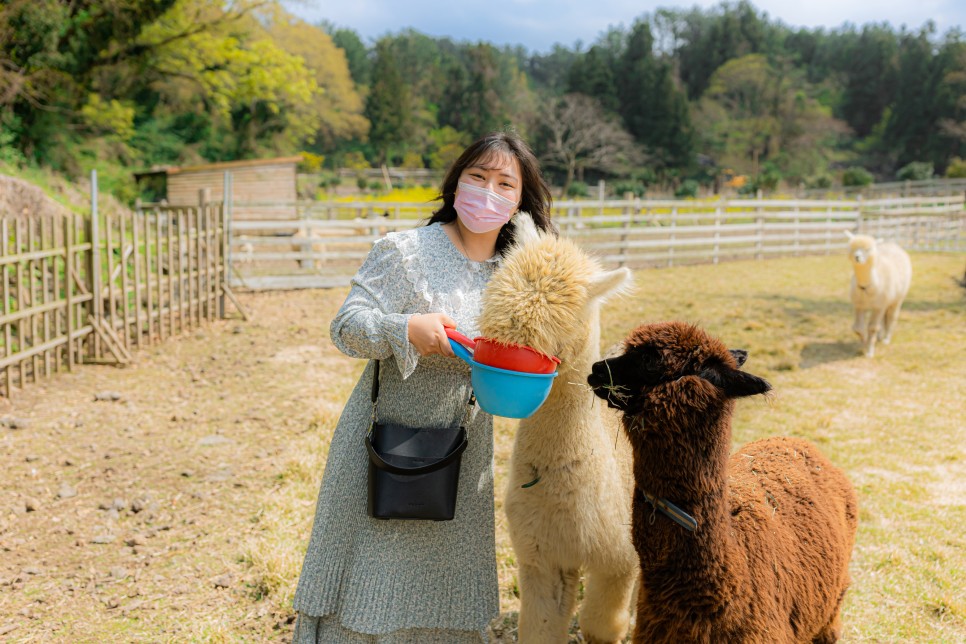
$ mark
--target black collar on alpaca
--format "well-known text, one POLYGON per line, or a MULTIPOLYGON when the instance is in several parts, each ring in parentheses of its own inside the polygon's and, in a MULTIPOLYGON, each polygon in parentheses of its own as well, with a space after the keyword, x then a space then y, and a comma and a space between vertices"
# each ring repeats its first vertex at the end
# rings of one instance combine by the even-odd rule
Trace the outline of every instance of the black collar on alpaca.
POLYGON ((697 522, 692 516, 684 511, 679 507, 664 498, 654 497, 638 487, 637 490, 652 507, 655 512, 652 512, 649 522, 653 524, 656 511, 659 511, 676 523, 690 532, 695 532, 697 528, 697 522))

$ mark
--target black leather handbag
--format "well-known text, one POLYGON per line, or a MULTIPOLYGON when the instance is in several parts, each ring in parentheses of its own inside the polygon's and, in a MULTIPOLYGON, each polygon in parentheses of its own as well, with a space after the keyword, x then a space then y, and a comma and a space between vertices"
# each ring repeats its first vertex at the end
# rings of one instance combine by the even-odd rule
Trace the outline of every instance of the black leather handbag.
POLYGON ((369 457, 368 476, 368 512, 371 517, 379 519, 416 519, 442 521, 453 519, 455 512, 461 457, 467 446, 467 434, 464 425, 476 398, 471 391, 463 421, 459 426, 444 428, 415 428, 397 424, 377 422, 376 411, 379 386, 379 361, 375 361, 372 391, 372 414, 370 428, 364 440, 369 457))

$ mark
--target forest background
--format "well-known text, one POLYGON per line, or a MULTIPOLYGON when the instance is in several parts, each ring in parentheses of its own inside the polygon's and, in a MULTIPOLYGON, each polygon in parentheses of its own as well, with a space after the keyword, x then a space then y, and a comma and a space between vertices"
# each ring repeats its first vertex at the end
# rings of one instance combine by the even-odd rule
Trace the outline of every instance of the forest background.
MULTIPOLYGON (((319 176, 309 198, 340 184, 339 168, 361 169, 383 165, 443 170, 475 136, 510 125, 530 142, 562 196, 581 196, 589 183, 605 177, 616 194, 671 192, 683 197, 727 186, 741 192, 805 186, 859 185, 880 181, 966 175, 966 42, 959 27, 940 35, 928 20, 918 30, 895 29, 886 23, 825 29, 792 28, 770 19, 748 2, 724 3, 709 9, 663 9, 641 15, 628 27, 612 27, 589 45, 556 46, 549 52, 431 37, 410 29, 388 34, 368 44, 350 27, 305 23, 276 1, 138 0, 9 0, 0 7, 0 166, 43 167, 77 178, 97 168, 103 189, 130 203, 138 196, 133 170, 303 153, 303 170, 319 176)), ((359 190, 375 188, 360 178, 359 190)))

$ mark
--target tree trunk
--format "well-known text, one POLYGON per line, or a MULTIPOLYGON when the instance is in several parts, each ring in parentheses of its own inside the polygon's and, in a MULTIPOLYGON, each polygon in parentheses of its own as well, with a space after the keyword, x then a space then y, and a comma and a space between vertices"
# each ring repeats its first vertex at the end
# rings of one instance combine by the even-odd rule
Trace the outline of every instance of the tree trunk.
POLYGON ((564 184, 562 191, 561 198, 566 199, 568 194, 568 191, 573 181, 574 176, 575 172, 575 163, 571 162, 567 164, 567 172, 564 184))

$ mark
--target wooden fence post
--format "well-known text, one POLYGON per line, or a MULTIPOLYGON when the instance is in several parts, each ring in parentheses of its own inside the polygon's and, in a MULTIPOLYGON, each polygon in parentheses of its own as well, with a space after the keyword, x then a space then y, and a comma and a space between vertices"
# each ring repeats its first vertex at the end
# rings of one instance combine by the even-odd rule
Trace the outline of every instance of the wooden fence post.
MULTIPOLYGON (((73 302, 72 293, 73 289, 72 232, 71 220, 72 216, 64 216, 64 249, 65 263, 64 284, 66 311, 66 333, 67 363, 68 371, 72 371, 74 364, 73 339, 73 302)), ((21 382, 21 387, 25 383, 21 382)))
MULTIPOLYGON (((96 169, 91 169, 91 205, 90 238, 91 247, 89 260, 91 281, 90 287, 93 296, 91 312, 96 320, 100 321, 104 318, 101 279, 100 250, 100 234, 98 200, 98 182, 96 169)), ((96 333, 92 337, 93 357, 100 358, 103 350, 100 339, 96 333)))
MULTIPOLYGON (((0 303, 0 311, 6 317, 10 301, 8 264, 4 263, 0 272, 2 276, 2 303, 0 303)), ((0 257, 6 256, 9 242, 8 217, 3 217, 0 223, 0 257)), ((12 354, 12 337, 10 324, 3 324, 4 345, 3 358, 12 354)), ((4 375, 4 389, 6 400, 10 399, 12 387, 11 365, 7 364, 3 367, 4 375)), ((57 354, 59 360, 59 350, 57 354)))
POLYGON ((222 258, 221 267, 221 282, 222 286, 219 290, 219 318, 225 318, 225 288, 230 284, 231 264, 231 213, 233 188, 232 183, 232 175, 230 171, 225 171, 224 175, 222 212, 220 217, 222 258))
POLYGON ((668 267, 674 266, 677 221, 678 217, 678 209, 676 205, 672 207, 671 213, 670 234, 670 242, 668 250, 668 267))
MULTIPOLYGON (((139 210, 132 218, 132 238, 133 250, 132 257, 134 272, 133 276, 135 300, 135 324, 134 337, 135 345, 139 350, 142 346, 142 312, 140 255, 141 251, 140 246, 140 233, 142 214, 139 210)), ((127 297, 125 292, 124 298, 126 306, 127 297)))
POLYGON ((622 230, 621 237, 620 258, 618 262, 618 267, 623 267, 626 262, 627 248, 628 232, 630 228, 632 220, 634 216, 630 206, 625 205, 622 210, 622 215, 627 218, 622 223, 622 230))
POLYGON ((598 208, 598 212, 600 216, 604 216, 604 208, 605 186, 605 182, 602 178, 598 182, 598 200, 599 204, 598 208))
POLYGON ((201 326, 205 313, 203 306, 204 298, 202 284, 202 266, 201 264, 203 255, 202 232, 204 217, 204 213, 210 200, 210 189, 204 188, 199 190, 199 203, 195 218, 196 250, 195 268, 197 277, 196 282, 197 307, 196 309, 198 326, 201 326))
POLYGON ((832 224, 831 220, 832 216, 832 210, 831 206, 826 206, 826 213, 825 246, 825 254, 830 256, 831 252, 831 238, 832 224))
POLYGON ((764 230, 764 224, 763 209, 761 205, 762 194, 759 189, 756 196, 757 201, 756 210, 756 215, 755 219, 756 223, 756 231, 755 256, 756 260, 763 260, 764 230))
POLYGON ((715 207, 713 241, 713 264, 719 264, 720 239, 720 232, 723 198, 719 197, 717 204, 715 207))

